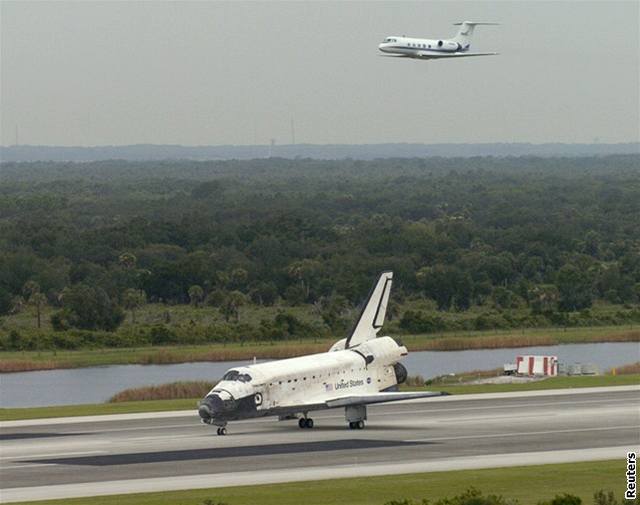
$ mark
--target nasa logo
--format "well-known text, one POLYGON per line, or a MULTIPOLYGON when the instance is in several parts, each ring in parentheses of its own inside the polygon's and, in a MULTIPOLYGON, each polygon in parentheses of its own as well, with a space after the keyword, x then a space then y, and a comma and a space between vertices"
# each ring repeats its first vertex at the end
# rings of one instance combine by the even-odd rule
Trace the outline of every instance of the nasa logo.
POLYGON ((369 376, 366 380, 367 384, 371 384, 372 380, 369 376))

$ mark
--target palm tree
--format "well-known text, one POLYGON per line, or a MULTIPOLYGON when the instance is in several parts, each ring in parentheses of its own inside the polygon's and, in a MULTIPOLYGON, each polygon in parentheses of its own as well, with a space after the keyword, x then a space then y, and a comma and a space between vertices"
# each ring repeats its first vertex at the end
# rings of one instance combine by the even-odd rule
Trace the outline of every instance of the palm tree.
POLYGON ((204 298, 204 290, 198 285, 193 285, 189 288, 188 293, 191 304, 196 307, 200 306, 204 298))
POLYGON ((26 282, 23 288, 23 292, 27 300, 27 303, 36 307, 37 327, 39 330, 41 327, 41 310, 42 306, 46 304, 46 299, 45 295, 40 292, 40 285, 36 282, 32 280, 26 282))
POLYGON ((143 290, 134 289, 130 288, 125 291, 123 295, 123 304, 125 308, 131 311, 132 321, 135 325, 136 322, 135 315, 135 310, 145 304, 147 299, 146 294, 143 290))

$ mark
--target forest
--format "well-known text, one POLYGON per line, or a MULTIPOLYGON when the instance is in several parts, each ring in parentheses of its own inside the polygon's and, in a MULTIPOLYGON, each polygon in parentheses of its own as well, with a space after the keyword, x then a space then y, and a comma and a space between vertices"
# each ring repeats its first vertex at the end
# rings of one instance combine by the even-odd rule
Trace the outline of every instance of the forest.
POLYGON ((241 338, 266 340, 323 336, 345 332, 379 272, 392 269, 395 273, 390 320, 406 333, 428 333, 448 330, 613 324, 640 322, 640 155, 616 155, 593 157, 515 157, 409 158, 362 160, 265 159, 226 161, 191 161, 5 162, 0 165, 0 348, 9 349, 222 341, 241 338), (171 320, 172 309, 182 305, 216 314, 206 324, 171 320), (269 318, 243 322, 242 313, 252 307, 272 307, 269 318), (33 315, 32 328, 14 327, 12 320, 25 311, 33 315), (149 306, 160 314, 154 321, 140 317, 149 306), (296 307, 306 307, 310 317, 296 315, 296 307), (130 331, 118 330, 127 319, 130 331))

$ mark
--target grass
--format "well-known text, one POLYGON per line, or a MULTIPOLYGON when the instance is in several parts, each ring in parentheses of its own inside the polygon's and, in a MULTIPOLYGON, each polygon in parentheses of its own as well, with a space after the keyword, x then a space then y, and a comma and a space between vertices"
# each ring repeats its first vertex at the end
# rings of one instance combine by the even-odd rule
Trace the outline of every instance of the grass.
POLYGON ((580 497, 586 505, 592 503, 593 494, 600 489, 612 490, 620 500, 625 486, 625 476, 626 465, 624 460, 603 461, 474 470, 469 470, 358 478, 251 486, 108 496, 36 502, 40 505, 167 505, 201 505, 207 500, 233 505, 331 505, 338 504, 361 505, 382 505, 389 500, 410 499, 418 501, 426 497, 431 501, 458 494, 472 486, 486 494, 498 494, 517 501, 522 505, 533 505, 542 500, 549 500, 558 494, 569 493, 580 497))
POLYGON ((453 395, 483 393, 512 392, 571 388, 599 387, 635 385, 640 385, 640 374, 630 374, 626 375, 576 376, 570 376, 554 377, 539 381, 514 384, 472 384, 450 385, 441 386, 439 385, 431 385, 419 387, 411 387, 410 390, 435 390, 448 392, 453 395))
POLYGON ((0 409, 0 421, 35 419, 62 417, 120 414, 155 412, 193 409, 195 415, 199 398, 189 399, 136 401, 111 403, 54 406, 22 408, 6 408, 0 409))
MULTIPOLYGON (((0 409, 0 421, 93 415, 135 413, 196 409, 197 403, 204 393, 195 397, 165 400, 123 401, 112 403, 25 408, 8 408, 0 409)), ((454 395, 481 393, 509 392, 572 388, 635 385, 640 384, 640 374, 630 374, 626 375, 616 375, 564 377, 551 378, 541 381, 517 384, 489 384, 409 386, 402 386, 401 389, 414 391, 429 390, 444 391, 454 395)), ((172 385, 159 386, 161 392, 170 391, 172 385)), ((148 395, 149 389, 143 388, 142 396, 148 395)), ((133 397, 130 392, 127 396, 133 397)), ((207 392, 208 388, 202 389, 207 392)))
POLYGON ((109 403, 140 401, 161 400, 186 399, 200 398, 210 391, 213 386, 212 382, 200 381, 180 381, 166 384, 127 389, 116 394, 109 399, 109 403))
POLYGON ((637 362, 613 368, 612 372, 619 375, 630 374, 640 374, 640 361, 637 362))
MULTIPOLYGON (((204 361, 224 361, 247 360, 254 357, 266 359, 279 359, 327 351, 337 338, 312 341, 257 342, 243 343, 154 347, 93 349, 66 351, 30 351, 0 352, 0 372, 10 372, 109 365, 114 364, 161 364, 204 361)), ((445 351, 471 349, 501 348, 595 342, 619 342, 640 341, 640 329, 613 326, 605 327, 560 328, 462 332, 420 335, 401 335, 397 337, 412 351, 445 351)))

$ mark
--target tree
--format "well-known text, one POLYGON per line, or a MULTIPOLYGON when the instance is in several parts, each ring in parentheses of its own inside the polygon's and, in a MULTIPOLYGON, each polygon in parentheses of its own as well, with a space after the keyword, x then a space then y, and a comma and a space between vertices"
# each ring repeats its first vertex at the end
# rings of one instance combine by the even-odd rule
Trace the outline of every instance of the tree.
POLYGON ((238 291, 232 291, 226 295, 226 297, 221 307, 220 306, 220 311, 223 315, 227 323, 233 316, 235 319, 235 323, 239 322, 239 308, 246 303, 246 296, 242 293, 238 291))
POLYGON ((23 288, 23 293, 28 303, 36 308, 37 329, 41 329, 41 310, 42 306, 46 304, 46 297, 40 290, 40 285, 36 282, 31 280, 26 283, 23 288))
POLYGON ((530 289, 528 293, 529 306, 534 314, 549 314, 557 310, 560 296, 558 289, 555 285, 537 285, 530 289))
POLYGON ((8 291, 1 287, 0 288, 0 315, 4 315, 9 313, 12 307, 12 299, 11 295, 8 291))
POLYGON ((592 302, 592 284, 587 272, 570 264, 566 264, 559 270, 556 283, 560 294, 559 305, 560 310, 565 311, 578 311, 591 306, 592 302))
POLYGON ((119 255, 118 262, 127 270, 132 270, 136 266, 137 262, 137 257, 133 253, 125 252, 119 255))
POLYGON ((196 307, 198 307, 201 305, 204 298, 204 290, 198 285, 193 285, 189 288, 188 293, 191 304, 196 307))
POLYGON ((345 316, 349 307, 348 301, 344 296, 334 294, 329 297, 321 297, 314 305, 316 312, 318 312, 325 324, 335 333, 341 333, 346 331, 348 322, 345 316))
POLYGON ((236 268, 231 272, 230 279, 230 289, 243 289, 246 285, 248 277, 248 271, 242 268, 236 268))
POLYGON ((291 263, 287 268, 287 274, 293 279, 299 282, 304 295, 305 300, 308 299, 311 291, 311 284, 321 269, 321 265, 318 261, 310 259, 305 259, 291 263))
POLYGON ((437 265, 434 267, 425 267, 420 269, 416 275, 418 281, 424 289, 425 294, 436 301, 439 310, 448 310, 453 305, 460 309, 465 310, 469 308, 473 291, 473 283, 469 275, 457 267, 452 267, 441 265, 437 265))
POLYGON ((115 301, 111 299, 102 288, 90 286, 80 283, 67 288, 61 294, 62 310, 52 315, 51 322, 55 329, 65 329, 72 327, 94 330, 98 329, 113 331, 124 321, 124 313, 115 301))
POLYGON ((276 286, 272 283, 266 283, 264 282, 259 284, 252 290, 250 294, 253 302, 260 305, 271 306, 276 302, 278 296, 278 292, 276 286))
POLYGON ((501 286, 498 286, 494 288, 492 295, 495 305, 499 308, 503 309, 507 309, 512 308, 515 302, 515 296, 513 292, 506 288, 501 286))
POLYGON ((124 308, 131 311, 132 321, 134 324, 136 323, 135 312, 138 308, 145 304, 147 300, 146 293, 142 290, 130 288, 125 291, 122 298, 124 308))

